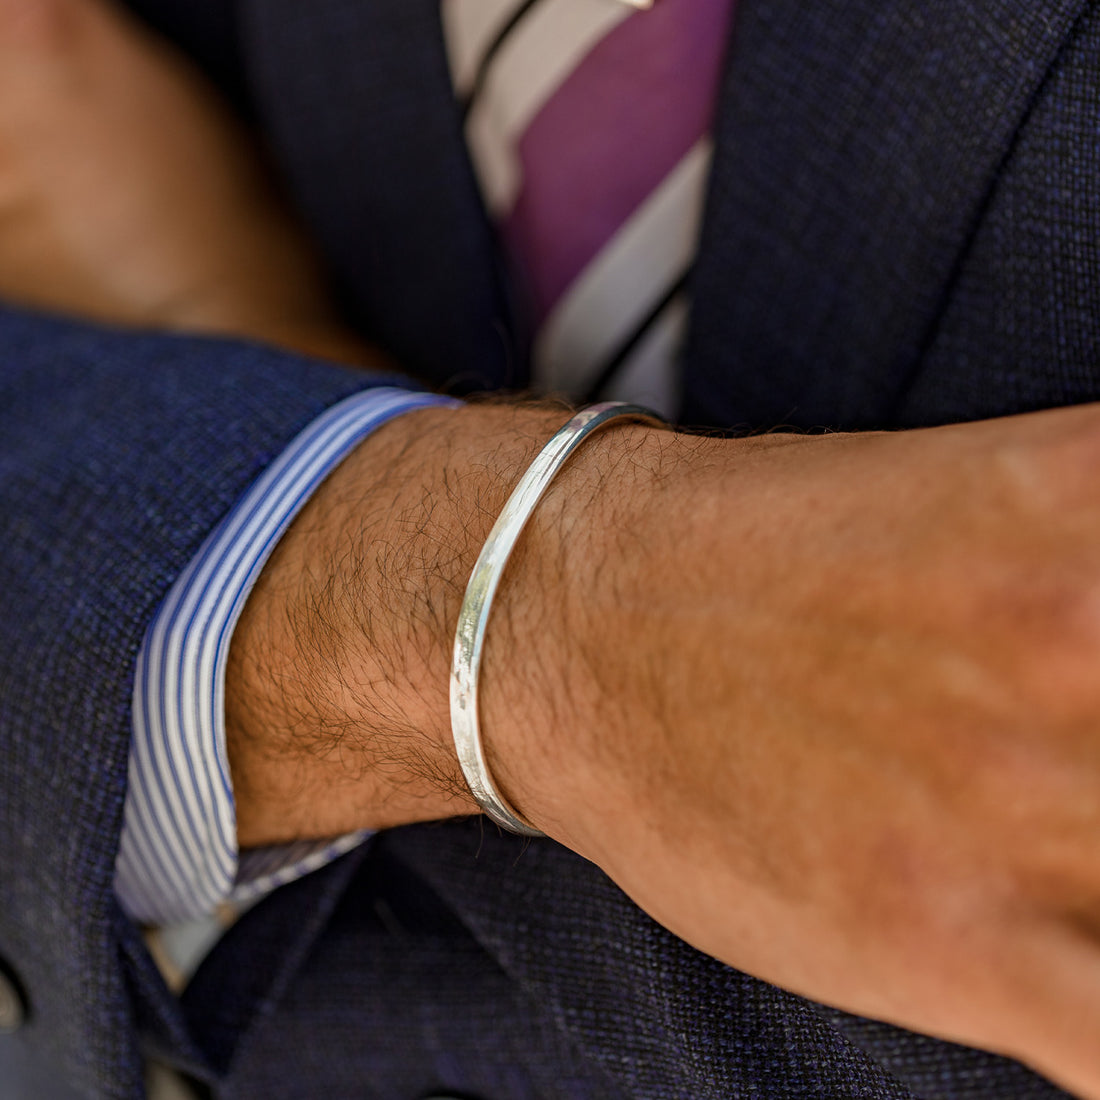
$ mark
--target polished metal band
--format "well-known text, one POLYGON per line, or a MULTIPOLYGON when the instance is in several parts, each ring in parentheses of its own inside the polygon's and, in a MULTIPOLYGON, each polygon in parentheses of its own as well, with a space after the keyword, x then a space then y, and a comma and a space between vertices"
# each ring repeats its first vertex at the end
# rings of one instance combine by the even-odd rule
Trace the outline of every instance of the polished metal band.
POLYGON ((524 836, 543 836, 542 832, 523 820, 496 788, 486 762, 481 739, 478 704, 478 681, 486 628, 494 596, 510 556, 523 529, 556 474, 574 452, 591 435, 614 420, 629 419, 663 425, 664 421, 648 408, 619 402, 608 402, 591 406, 575 414, 551 439, 527 469, 504 506, 483 547, 472 572, 459 614, 450 681, 450 708, 453 737, 460 765, 471 792, 486 815, 503 828, 524 836))

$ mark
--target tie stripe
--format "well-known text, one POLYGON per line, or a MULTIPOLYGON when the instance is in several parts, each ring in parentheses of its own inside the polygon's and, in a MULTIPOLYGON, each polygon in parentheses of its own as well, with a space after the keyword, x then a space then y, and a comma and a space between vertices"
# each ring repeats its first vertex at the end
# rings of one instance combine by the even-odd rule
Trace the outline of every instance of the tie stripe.
POLYGON ((579 396, 593 392, 618 393, 631 380, 670 390, 650 369, 662 354, 666 376, 687 324, 685 277, 695 251, 711 153, 709 132, 733 0, 661 0, 646 13, 606 0, 445 0, 443 12, 456 89, 467 105, 466 134, 486 202, 518 271, 536 333, 533 349, 534 381, 539 388, 579 396))
POLYGON ((456 87, 463 99, 463 116, 467 118, 478 98, 488 76, 493 59, 523 18, 529 13, 540 0, 523 0, 511 13, 484 49, 468 90, 464 92, 456 83, 456 87))
MULTIPOLYGON (((632 8, 612 0, 542 0, 512 29, 506 40, 496 49, 466 122, 466 135, 489 210, 498 219, 505 217, 514 205, 522 185, 524 171, 518 148, 524 133, 592 49, 614 28, 632 16, 632 8)), ((463 4, 479 0, 452 0, 444 10, 450 12, 453 3, 456 18, 463 4)))
POLYGON ((532 7, 539 0, 441 0, 441 15, 453 85, 460 99, 469 98, 474 84, 484 79, 480 74, 491 54, 495 54, 512 28, 518 21, 516 15, 520 10, 532 7))
POLYGON ((677 294, 618 368, 602 392, 607 399, 623 400, 645 405, 673 419, 680 407, 681 397, 680 372, 674 368, 682 350, 688 327, 690 300, 684 292, 677 294))
POLYGON ((664 0, 650 12, 635 12, 608 32, 579 62, 527 126, 518 144, 523 180, 519 195, 502 225, 503 238, 528 275, 536 323, 541 323, 565 290, 609 242, 622 225, 709 131, 715 80, 699 78, 701 68, 717 74, 724 48, 724 38, 713 35, 713 0, 664 0))
POLYGON ((703 138, 644 201, 562 297, 538 331, 532 353, 540 386, 577 396, 588 391, 591 380, 601 374, 601 365, 612 357, 627 335, 636 329, 693 260, 711 155, 711 140, 703 138))
MULTIPOLYGON (((613 389, 626 365, 634 360, 635 355, 645 344, 647 339, 670 328, 679 335, 679 315, 686 305, 686 287, 691 271, 690 267, 679 275, 636 327, 620 343, 616 350, 607 358, 599 372, 589 384, 589 389, 581 399, 586 403, 618 397, 618 392, 613 389)), ((634 385, 644 384, 639 378, 634 385)))

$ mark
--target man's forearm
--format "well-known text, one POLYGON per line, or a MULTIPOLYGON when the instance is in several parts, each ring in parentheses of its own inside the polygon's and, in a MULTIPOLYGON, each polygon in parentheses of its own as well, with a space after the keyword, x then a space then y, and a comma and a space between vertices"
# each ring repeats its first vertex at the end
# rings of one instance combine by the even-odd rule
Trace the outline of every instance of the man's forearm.
MULTIPOLYGON (((493 771, 505 794, 530 821, 597 863, 647 911, 691 943, 746 971, 835 1005, 1021 1057, 1084 1093, 1100 1091, 1094 1055, 1100 996, 1081 976, 1097 967, 1090 904, 1100 886, 1093 853, 1100 826, 1100 694, 1097 690, 1100 517, 1093 486, 1100 413, 1091 407, 925 432, 713 441, 624 424, 591 441, 560 476, 525 531, 494 606, 483 666, 482 724, 493 771)), ((449 744, 447 681, 456 615, 473 562, 512 485, 567 414, 539 408, 475 407, 414 413, 387 426, 344 463, 295 524, 256 589, 235 638, 229 687, 230 746, 246 844, 474 812, 449 744)))

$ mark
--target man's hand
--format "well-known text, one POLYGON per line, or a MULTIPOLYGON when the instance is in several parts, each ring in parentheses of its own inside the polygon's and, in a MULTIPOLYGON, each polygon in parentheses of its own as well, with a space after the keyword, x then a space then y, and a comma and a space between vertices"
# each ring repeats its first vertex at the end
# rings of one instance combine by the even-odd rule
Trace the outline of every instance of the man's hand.
POLYGON ((359 363, 378 359, 336 321, 311 248, 282 205, 248 135, 189 63, 116 6, 98 0, 0 0, 0 298, 115 323, 226 333, 278 343, 297 350, 359 363))
MULTIPOLYGON (((1100 408, 1090 406, 974 425, 895 434, 712 441, 624 425, 592 440, 560 475, 522 539, 493 610, 483 671, 482 724, 498 783, 521 811, 547 832, 597 863, 653 916, 699 948, 751 973, 830 1004, 1019 1057, 1086 1096, 1100 1096, 1100 861, 1100 511, 1094 486, 1100 451, 1100 408)), ((566 414, 492 406, 417 412, 383 429, 333 475, 281 545, 237 630, 230 679, 230 718, 244 838, 263 842, 470 811, 447 732, 447 676, 457 610, 474 558, 512 483, 566 414)))

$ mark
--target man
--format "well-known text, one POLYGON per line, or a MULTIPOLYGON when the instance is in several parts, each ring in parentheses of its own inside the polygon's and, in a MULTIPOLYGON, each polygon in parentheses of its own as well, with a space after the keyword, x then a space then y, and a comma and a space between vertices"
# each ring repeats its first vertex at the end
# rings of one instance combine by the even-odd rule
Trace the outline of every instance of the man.
MULTIPOLYGON (((843 1008, 1015 1054, 1086 1095, 1097 1092, 1093 844, 1096 822, 1093 408, 924 432, 720 441, 625 429, 592 444, 537 513, 493 619, 483 716, 499 781, 527 817, 603 870, 671 931, 727 963, 843 1008)), ((1019 1066, 823 1008, 730 970, 657 928, 593 867, 560 847, 481 835, 475 822, 399 831, 270 896, 229 932, 174 1006, 111 891, 125 796, 134 661, 160 601, 228 507, 324 406, 369 383, 334 367, 248 345, 112 332, 16 312, 5 316, 5 591, 3 951, 30 1006, 27 1039, 61 1052, 69 1076, 93 1096, 135 1093, 138 1046, 230 1095, 474 1093, 488 1095, 1048 1096, 1055 1091, 1019 1066)), ((730 60, 684 380, 686 418, 757 426, 906 427, 1095 397, 1097 201, 1088 109, 1099 30, 1091 5, 1055 3, 1025 17, 994 4, 954 5, 930 25, 914 7, 804 11, 745 0, 730 60)), ((426 408, 379 429, 331 475, 278 546, 234 634, 226 700, 240 843, 266 844, 471 811, 447 748, 444 699, 450 629, 472 560, 516 475, 562 418, 543 409, 426 408)), ((439 379, 499 361, 491 252, 446 84, 433 4, 300 10, 241 8, 254 104, 322 248, 391 355, 439 379)), ((218 317, 222 296, 164 296, 141 314, 61 295, 53 264, 42 296, 15 279, 11 296, 115 320, 237 333, 346 360, 369 354, 333 324, 308 278, 288 300, 259 296, 218 317)), ((304 271, 301 246, 280 231, 262 271, 304 271)), ((264 286, 253 264, 224 285, 264 286)), ((77 85, 92 102, 107 63, 77 85)), ((206 179, 210 124, 196 126, 206 179)))

